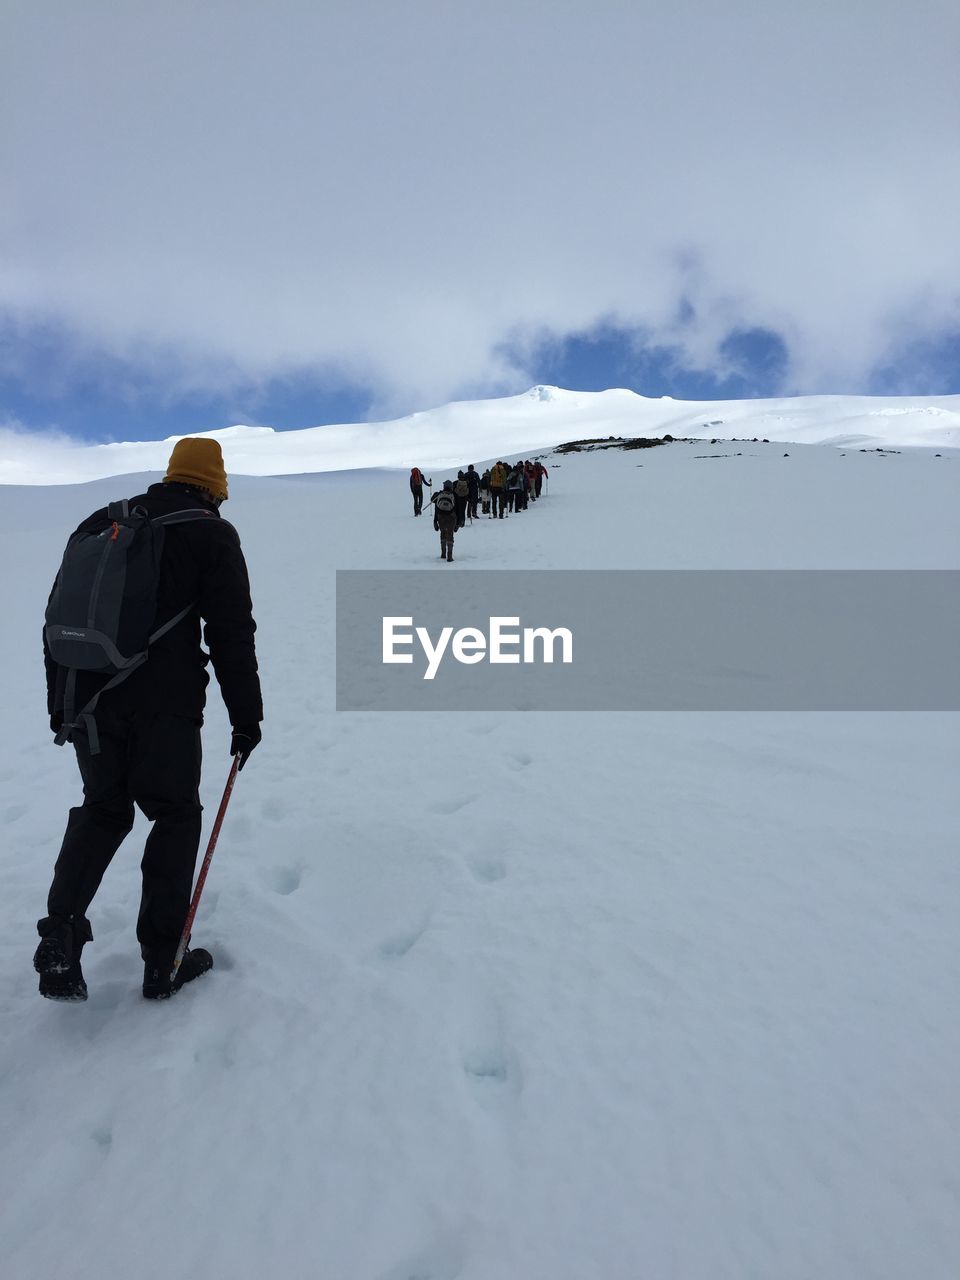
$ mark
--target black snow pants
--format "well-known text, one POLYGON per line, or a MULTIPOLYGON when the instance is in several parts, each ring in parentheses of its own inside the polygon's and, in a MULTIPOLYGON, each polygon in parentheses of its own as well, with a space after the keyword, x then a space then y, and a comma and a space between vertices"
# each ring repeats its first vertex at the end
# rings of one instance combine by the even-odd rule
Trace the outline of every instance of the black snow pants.
POLYGON ((458 526, 455 513, 436 512, 435 528, 440 532, 441 558, 452 561, 453 555, 454 534, 458 526))
POLYGON ((82 805, 71 810, 48 898, 48 918, 38 924, 42 936, 65 920, 85 921, 86 912, 116 851, 133 826, 135 804, 153 824, 145 844, 142 862, 142 896, 136 931, 143 955, 174 956, 189 907, 202 823, 199 789, 201 766, 200 724, 194 719, 162 713, 98 709, 96 715, 100 739, 100 753, 91 756, 85 735, 78 735, 74 743, 85 795, 82 805))

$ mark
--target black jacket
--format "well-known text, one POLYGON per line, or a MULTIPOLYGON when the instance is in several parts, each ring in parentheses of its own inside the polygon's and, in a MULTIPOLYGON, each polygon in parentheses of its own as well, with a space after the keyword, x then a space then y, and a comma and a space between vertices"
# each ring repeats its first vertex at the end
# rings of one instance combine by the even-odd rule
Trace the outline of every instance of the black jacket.
MULTIPOLYGON (((129 501, 155 516, 191 508, 213 512, 218 518, 166 526, 158 589, 156 627, 195 601, 196 607, 150 648, 149 660, 122 683, 104 694, 99 706, 162 711, 201 720, 209 677, 205 669, 211 660, 232 726, 258 723, 263 716, 254 637, 255 629, 247 570, 238 535, 200 491, 188 485, 158 483, 129 501), (209 656, 201 647, 201 618, 204 624, 203 637, 209 656)), ((52 660, 44 638, 48 713, 63 712, 66 670, 52 660)), ((81 709, 109 677, 93 672, 78 672, 76 706, 81 709)), ((107 523, 106 508, 101 508, 79 526, 79 530, 97 530, 107 523)))

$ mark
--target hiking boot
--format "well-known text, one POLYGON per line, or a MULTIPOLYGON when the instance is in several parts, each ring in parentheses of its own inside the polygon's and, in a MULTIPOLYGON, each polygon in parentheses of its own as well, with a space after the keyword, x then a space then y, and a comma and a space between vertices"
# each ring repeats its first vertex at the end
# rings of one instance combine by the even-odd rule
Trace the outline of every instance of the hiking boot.
POLYGON ((142 992, 145 999, 159 1000, 168 998, 183 986, 209 971, 213 966, 213 958, 209 952, 202 948, 191 949, 187 948, 175 977, 171 981, 171 971, 173 967, 173 958, 146 956, 142 992))
POLYGON ((83 975, 79 956, 76 956, 65 970, 45 972, 37 968, 38 962, 35 957, 35 967, 39 973, 39 993, 47 999, 68 1002, 82 1002, 88 998, 88 989, 83 975))
POLYGON ((37 923, 42 939, 33 957, 33 965, 39 976, 39 992, 45 998, 62 1001, 85 1001, 88 994, 80 963, 82 951, 86 941, 93 939, 87 919, 76 924, 72 921, 48 917, 37 923))

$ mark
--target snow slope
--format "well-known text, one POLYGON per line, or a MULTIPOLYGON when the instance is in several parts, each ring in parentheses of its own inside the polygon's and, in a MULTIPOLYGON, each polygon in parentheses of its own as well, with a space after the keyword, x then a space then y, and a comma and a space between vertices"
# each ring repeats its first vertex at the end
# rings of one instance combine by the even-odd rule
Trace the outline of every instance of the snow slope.
MULTIPOLYGON (((329 426, 277 433, 268 427, 237 426, 203 433, 220 439, 229 451, 232 474, 271 475, 378 467, 450 467, 486 458, 544 450, 566 440, 600 436, 655 436, 740 438, 855 446, 960 446, 960 395, 935 398, 808 397, 768 400, 701 402, 649 399, 622 388, 593 393, 538 386, 521 396, 450 404, 391 422, 329 426)), ((86 445, 57 437, 19 436, 0 432, 0 483, 60 484, 165 468, 172 441, 86 445)))
MULTIPOLYGON (((549 498, 506 522, 480 521, 457 537, 457 564, 440 565, 428 522, 412 520, 403 477, 390 472, 235 480, 227 513, 240 530, 251 567, 267 713, 264 742, 239 780, 194 935, 216 955, 216 971, 162 1007, 141 1001, 135 926, 141 824, 118 856, 91 911, 96 940, 83 959, 92 996, 85 1006, 59 1006, 38 999, 29 957, 68 806, 79 794, 72 759, 50 745, 44 714, 38 626, 66 532, 95 505, 138 487, 130 477, 49 491, 4 489, 0 533, 8 585, 0 655, 7 679, 0 799, 3 929, 0 933, 0 1274, 13 1280, 166 1280, 170 1275, 297 1280, 954 1280, 960 1263, 957 1109, 957 715, 334 714, 334 569, 435 566, 439 574, 494 567, 958 567, 960 451, 913 449, 894 455, 809 446, 677 444, 638 453, 598 452, 552 459, 549 498)), ((207 723, 204 797, 210 821, 227 771, 228 728, 214 694, 207 723)))

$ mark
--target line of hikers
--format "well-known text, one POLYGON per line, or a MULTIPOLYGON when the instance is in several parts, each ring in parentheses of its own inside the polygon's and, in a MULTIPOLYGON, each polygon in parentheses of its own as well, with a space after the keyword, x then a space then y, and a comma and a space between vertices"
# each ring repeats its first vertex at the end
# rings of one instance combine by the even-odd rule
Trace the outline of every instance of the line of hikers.
MULTIPOLYGON (((500 460, 479 475, 472 463, 465 471, 459 470, 456 481, 446 480, 440 490, 431 496, 434 513, 434 527, 441 539, 441 558, 452 562, 454 534, 470 520, 479 519, 478 506, 486 517, 503 519, 506 513, 517 513, 524 510, 541 496, 544 480, 549 474, 547 467, 538 459, 520 461, 512 465, 500 460)), ((414 517, 423 513, 423 483, 432 488, 432 479, 426 479, 420 467, 412 467, 409 481, 414 503, 414 517)))

